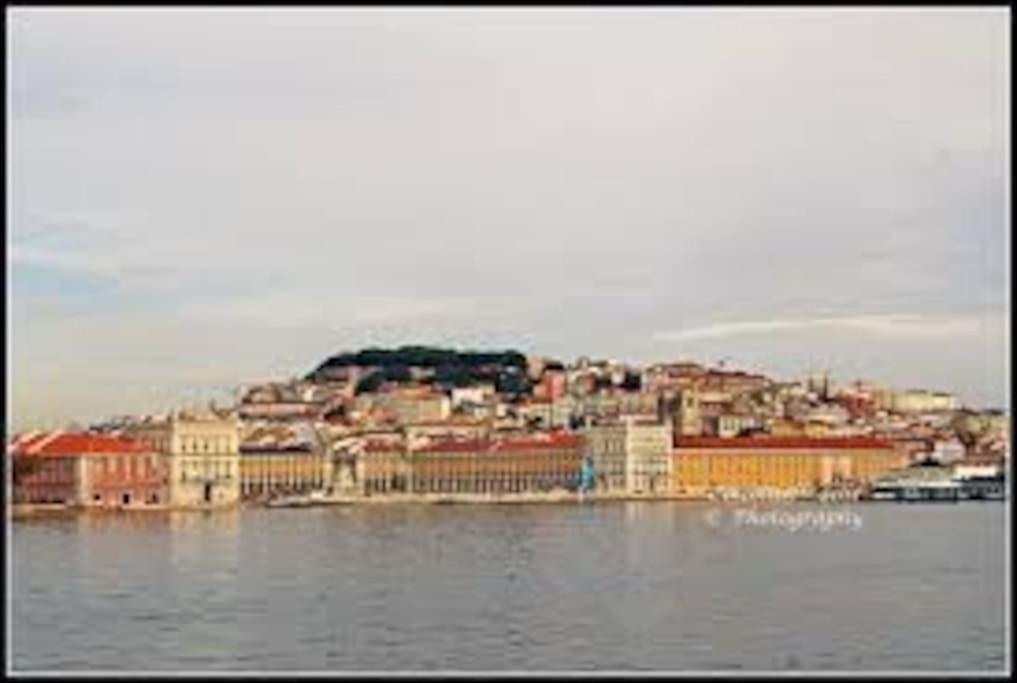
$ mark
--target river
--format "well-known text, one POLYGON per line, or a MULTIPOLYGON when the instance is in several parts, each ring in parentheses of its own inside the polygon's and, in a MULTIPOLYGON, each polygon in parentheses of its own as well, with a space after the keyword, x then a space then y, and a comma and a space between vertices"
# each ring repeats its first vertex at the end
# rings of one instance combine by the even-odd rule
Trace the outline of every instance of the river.
POLYGON ((766 519, 730 505, 682 502, 629 502, 577 505, 382 505, 294 509, 246 509, 209 513, 98 513, 18 521, 10 526, 11 665, 15 671, 411 671, 720 670, 985 671, 1005 669, 1007 584, 1004 503, 913 504, 874 503, 835 507, 804 503, 781 507, 786 516, 766 519), (848 514, 821 526, 789 522, 788 514, 815 515, 822 510, 848 514))

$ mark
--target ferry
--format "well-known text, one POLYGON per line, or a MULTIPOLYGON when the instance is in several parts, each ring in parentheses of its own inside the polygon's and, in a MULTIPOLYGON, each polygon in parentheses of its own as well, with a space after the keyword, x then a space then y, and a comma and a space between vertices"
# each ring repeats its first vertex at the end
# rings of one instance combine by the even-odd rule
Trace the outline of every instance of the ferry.
POLYGON ((876 484, 864 498, 868 500, 893 500, 907 502, 917 502, 921 501, 936 502, 955 502, 961 499, 961 486, 955 482, 933 482, 906 480, 901 480, 894 482, 881 482, 876 484))
POLYGON ((867 500, 890 500, 908 502, 956 502, 962 500, 1005 500, 1005 489, 1003 477, 981 477, 932 479, 905 475, 876 481, 863 498, 867 500))

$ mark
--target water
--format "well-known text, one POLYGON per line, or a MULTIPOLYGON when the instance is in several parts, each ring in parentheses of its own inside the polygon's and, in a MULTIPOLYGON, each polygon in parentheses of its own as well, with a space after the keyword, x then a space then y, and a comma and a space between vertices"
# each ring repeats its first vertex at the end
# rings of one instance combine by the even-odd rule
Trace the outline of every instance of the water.
MULTIPOLYGON (((92 515, 13 523, 11 544, 12 662, 14 670, 492 671, 543 670, 1002 670, 1005 666, 1005 505, 996 503, 854 505, 861 528, 836 527, 826 531, 737 526, 728 506, 718 522, 711 503, 643 502, 593 505, 474 506, 373 506, 219 512, 92 515)), ((803 504, 791 509, 816 510, 822 506, 803 504)))

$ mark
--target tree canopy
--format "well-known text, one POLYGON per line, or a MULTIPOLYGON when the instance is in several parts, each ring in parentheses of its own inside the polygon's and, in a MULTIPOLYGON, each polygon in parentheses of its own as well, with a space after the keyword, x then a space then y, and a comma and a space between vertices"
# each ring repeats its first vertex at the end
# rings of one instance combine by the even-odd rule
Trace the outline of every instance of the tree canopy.
POLYGON ((526 357, 516 350, 496 351, 458 351, 451 349, 422 346, 404 346, 395 349, 369 348, 360 351, 340 353, 329 357, 306 377, 312 381, 322 381, 328 378, 330 370, 353 367, 369 367, 379 369, 359 381, 357 391, 373 391, 383 381, 408 382, 413 378, 409 368, 433 369, 433 374, 423 381, 448 387, 453 386, 463 387, 479 383, 498 383, 507 370, 514 372, 527 368, 526 357))

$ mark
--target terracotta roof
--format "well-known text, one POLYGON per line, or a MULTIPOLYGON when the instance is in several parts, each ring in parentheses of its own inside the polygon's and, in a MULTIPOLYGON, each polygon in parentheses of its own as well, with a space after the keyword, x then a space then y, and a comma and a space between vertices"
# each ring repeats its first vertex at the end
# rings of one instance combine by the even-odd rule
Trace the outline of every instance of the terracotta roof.
POLYGON ((545 433, 541 435, 527 438, 493 440, 452 440, 428 444, 416 450, 418 452, 443 453, 448 452, 517 452, 521 451, 566 448, 575 447, 581 444, 581 436, 565 433, 545 433))
POLYGON ((35 435, 31 438, 15 443, 13 451, 15 456, 51 456, 55 457, 72 456, 84 453, 151 453, 150 449, 140 442, 131 439, 88 433, 71 433, 52 432, 35 435))
POLYGON ((575 447, 581 445, 581 437, 573 434, 562 434, 556 433, 540 438, 535 438, 499 441, 495 443, 493 450, 500 451, 520 451, 536 449, 566 448, 575 447))
POLYGON ((762 437, 679 437, 676 441, 676 448, 757 449, 856 449, 893 448, 893 443, 887 440, 868 436, 838 437, 799 437, 795 436, 783 437, 768 436, 762 437))
POLYGON ((417 448, 413 450, 416 452, 428 452, 435 453, 458 452, 467 452, 486 451, 490 449, 491 445, 491 441, 481 440, 447 440, 449 441, 433 442, 417 448))

